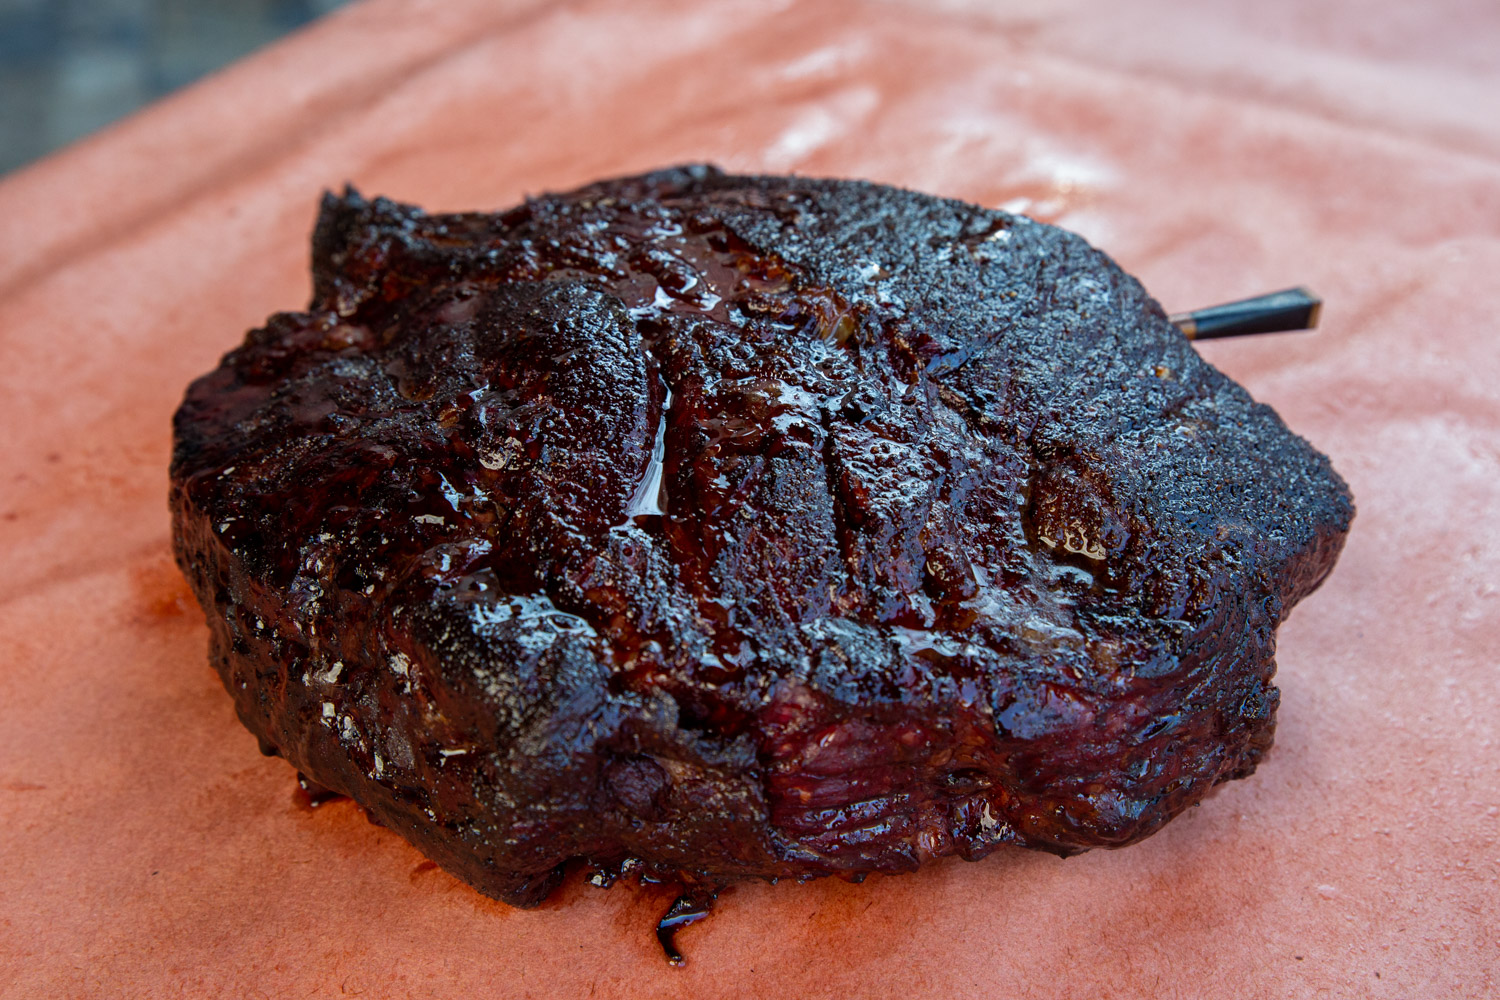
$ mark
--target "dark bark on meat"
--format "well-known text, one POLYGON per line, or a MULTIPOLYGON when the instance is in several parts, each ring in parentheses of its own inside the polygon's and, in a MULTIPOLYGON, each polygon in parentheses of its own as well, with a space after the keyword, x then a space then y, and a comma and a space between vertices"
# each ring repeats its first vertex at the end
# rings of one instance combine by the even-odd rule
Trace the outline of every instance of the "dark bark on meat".
POLYGON ((872 184, 726 174, 688 167, 536 199, 503 214, 435 215, 352 192, 327 198, 314 240, 314 298, 308 312, 279 314, 191 388, 176 418, 172 500, 177 557, 209 617, 212 657, 247 727, 317 783, 349 796, 478 890, 523 907, 540 902, 575 857, 609 870, 634 857, 655 875, 707 886, 741 878, 905 871, 939 855, 979 858, 1005 843, 1064 853, 1140 840, 1224 780, 1250 774, 1273 739, 1275 628, 1331 569, 1354 512, 1348 490, 1324 458, 1198 355, 1136 281, 1074 235, 1000 212, 872 184))

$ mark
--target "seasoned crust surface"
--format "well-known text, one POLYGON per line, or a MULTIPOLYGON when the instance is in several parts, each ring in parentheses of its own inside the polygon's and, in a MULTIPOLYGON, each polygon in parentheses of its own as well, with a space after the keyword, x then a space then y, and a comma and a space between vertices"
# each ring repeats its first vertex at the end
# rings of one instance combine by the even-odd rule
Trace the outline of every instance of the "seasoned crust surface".
POLYGON ((1135 280, 1072 234, 1000 212, 863 182, 731 176, 696 166, 607 182, 496 214, 435 215, 351 192, 326 199, 314 241, 314 300, 307 312, 278 314, 192 387, 176 417, 172 501, 176 553, 210 620, 212 657, 249 729, 319 783, 349 795, 479 890, 522 906, 540 901, 574 857, 608 868, 631 856, 662 875, 705 881, 909 870, 932 856, 981 857, 1002 843, 1066 853, 1143 838, 1225 779, 1247 775, 1272 741, 1275 627, 1333 566, 1354 510, 1347 489, 1325 459, 1197 354, 1135 280))

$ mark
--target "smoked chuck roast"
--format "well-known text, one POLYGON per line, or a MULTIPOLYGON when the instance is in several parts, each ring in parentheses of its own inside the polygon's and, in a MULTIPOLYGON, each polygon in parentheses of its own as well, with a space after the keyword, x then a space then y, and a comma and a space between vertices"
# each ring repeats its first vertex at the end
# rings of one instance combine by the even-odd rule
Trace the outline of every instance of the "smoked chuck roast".
POLYGON ((744 176, 688 166, 536 198, 502 214, 435 214, 353 192, 326 197, 313 241, 314 298, 307 312, 279 313, 191 387, 176 417, 171 499, 176 557, 208 616, 212 658, 249 730, 316 782, 347 796, 479 891, 523 907, 543 900, 572 858, 704 886, 740 879, 901 872, 947 854, 975 860, 1006 844, 1065 854, 1140 840, 1224 781, 1251 773, 1274 737, 1274 632, 1285 614, 1331 571, 1354 512, 1349 492, 1326 459, 1198 354, 1136 281, 1076 235, 1014 215, 872 183, 744 176))

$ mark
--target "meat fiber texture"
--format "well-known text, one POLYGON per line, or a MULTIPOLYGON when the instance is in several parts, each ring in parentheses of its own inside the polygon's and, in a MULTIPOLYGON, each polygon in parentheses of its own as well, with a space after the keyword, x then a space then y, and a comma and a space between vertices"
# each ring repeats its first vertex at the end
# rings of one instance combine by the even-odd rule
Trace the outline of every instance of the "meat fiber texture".
POLYGON ((249 729, 318 784, 346 795, 477 890, 523 907, 540 902, 579 858, 605 882, 624 868, 690 884, 912 870, 934 856, 978 858, 1007 843, 1064 854, 1139 841, 1226 780, 1250 774, 1274 738, 1276 626, 1333 568, 1354 511, 1348 489, 1325 458, 1198 355, 1136 280, 1074 234, 1003 212, 865 182, 734 176, 689 166, 533 199, 505 213, 437 215, 352 192, 326 198, 313 243, 314 298, 307 312, 276 314, 190 389, 176 417, 171 499, 177 559, 208 616, 212 658, 249 729))

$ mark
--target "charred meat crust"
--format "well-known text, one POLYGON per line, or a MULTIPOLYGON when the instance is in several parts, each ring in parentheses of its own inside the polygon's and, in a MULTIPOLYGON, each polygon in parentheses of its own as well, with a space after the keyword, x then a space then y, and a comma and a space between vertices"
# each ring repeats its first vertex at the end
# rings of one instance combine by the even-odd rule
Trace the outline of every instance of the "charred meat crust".
POLYGON ((278 314, 190 388, 176 417, 171 500, 177 558, 208 615, 212 659, 248 728, 318 783, 348 795, 478 890, 523 907, 541 901, 575 857, 607 869, 633 857, 660 875, 693 881, 905 871, 939 855, 979 858, 1005 843, 1065 854, 1140 840, 1224 780, 1249 774, 1273 739, 1275 628, 1332 568, 1354 512, 1348 490, 1324 458, 1196 353, 1136 281, 1074 235, 1001 212, 870 183, 731 175, 691 166, 533 199, 505 213, 440 215, 350 192, 326 198, 313 243, 314 298, 307 312, 278 314))

